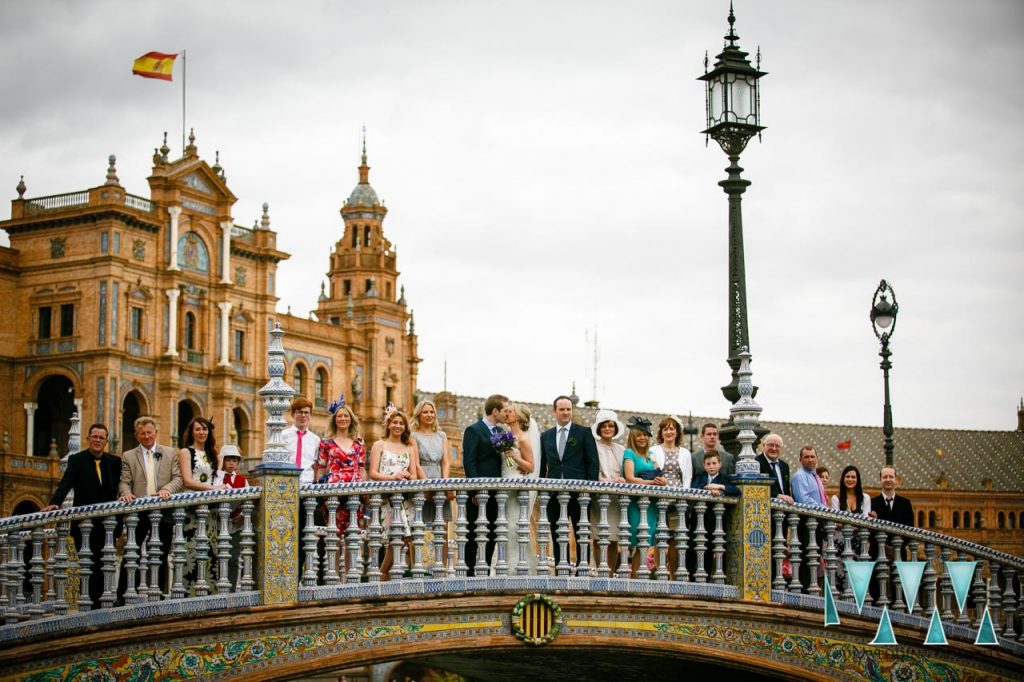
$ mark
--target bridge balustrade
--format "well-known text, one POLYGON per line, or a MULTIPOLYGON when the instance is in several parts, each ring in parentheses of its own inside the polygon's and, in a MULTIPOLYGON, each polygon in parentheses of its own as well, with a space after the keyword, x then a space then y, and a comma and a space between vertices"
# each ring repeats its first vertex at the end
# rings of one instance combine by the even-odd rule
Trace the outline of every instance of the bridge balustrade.
POLYGON ((936 608, 944 622, 979 628, 987 604, 996 633, 1006 639, 1024 642, 1023 609, 1020 600, 1024 559, 990 549, 980 545, 930 531, 865 517, 855 513, 773 500, 771 505, 772 523, 772 576, 773 600, 798 604, 801 596, 823 597, 824 579, 826 575, 836 602, 854 603, 854 594, 843 567, 845 561, 875 561, 872 587, 864 601, 866 606, 887 607, 891 613, 930 618, 936 608), (948 561, 977 561, 965 609, 958 614, 951 578, 945 567, 948 561), (926 561, 917 600, 906 599, 894 561, 926 561))

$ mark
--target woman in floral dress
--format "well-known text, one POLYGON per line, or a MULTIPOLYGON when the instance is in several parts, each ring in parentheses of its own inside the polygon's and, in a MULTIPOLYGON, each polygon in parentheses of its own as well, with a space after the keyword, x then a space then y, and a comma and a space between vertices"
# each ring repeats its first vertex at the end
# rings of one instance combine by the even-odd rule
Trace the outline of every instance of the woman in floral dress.
MULTIPOLYGON (((229 489, 228 485, 218 485, 214 483, 216 473, 221 467, 220 457, 214 434, 215 425, 208 418, 196 417, 191 420, 186 428, 183 445, 178 454, 178 461, 184 489, 194 491, 229 489)), ((194 594, 194 583, 198 576, 195 535, 198 525, 194 507, 189 507, 183 530, 186 543, 186 563, 184 569, 184 580, 186 589, 189 594, 194 594)), ((216 577, 213 572, 217 563, 211 560, 216 547, 216 539, 218 534, 216 509, 212 509, 207 521, 207 535, 210 540, 209 549, 206 561, 208 568, 206 578, 212 593, 216 577)))
MULTIPOLYGON (((314 480, 320 483, 355 483, 366 479, 366 453, 363 439, 359 435, 359 425, 357 417, 344 402, 344 393, 339 400, 330 405, 329 410, 333 417, 328 425, 326 437, 321 440, 318 456, 314 466, 314 480)), ((339 536, 342 536, 349 526, 350 520, 346 500, 342 499, 336 514, 336 523, 339 536)), ((359 527, 363 526, 364 507, 361 503, 358 509, 356 522, 359 527)))

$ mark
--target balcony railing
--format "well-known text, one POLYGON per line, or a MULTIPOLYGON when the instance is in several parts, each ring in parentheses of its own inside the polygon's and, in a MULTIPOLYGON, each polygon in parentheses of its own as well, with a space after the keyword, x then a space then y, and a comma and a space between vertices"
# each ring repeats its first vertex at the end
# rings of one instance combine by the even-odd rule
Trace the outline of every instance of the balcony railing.
POLYGON ((36 215, 50 211, 61 210, 89 204, 89 191, 82 191, 41 197, 30 199, 26 199, 24 205, 24 215, 36 215))

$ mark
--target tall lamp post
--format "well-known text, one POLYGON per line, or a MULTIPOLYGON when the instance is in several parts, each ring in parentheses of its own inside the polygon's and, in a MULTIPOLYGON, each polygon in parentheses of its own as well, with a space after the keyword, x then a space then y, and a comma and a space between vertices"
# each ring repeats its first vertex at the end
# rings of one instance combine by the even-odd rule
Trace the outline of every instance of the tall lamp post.
POLYGON ((880 355, 882 359, 880 366, 883 371, 884 381, 884 393, 883 426, 885 461, 886 466, 894 466, 894 453, 892 413, 890 401, 889 372, 891 368, 889 342, 894 331, 898 310, 894 290, 883 278, 874 294, 870 316, 874 332, 881 345, 880 355))
POLYGON ((707 127, 702 134, 715 140, 726 154, 730 163, 726 170, 728 177, 718 183, 729 197, 729 292, 728 362, 732 373, 731 383, 721 388, 725 397, 732 405, 739 400, 739 380, 740 354, 744 348, 749 348, 741 203, 741 196, 751 182, 741 178, 742 169, 737 163, 750 138, 761 133, 758 79, 767 74, 759 70, 760 56, 758 52, 756 68, 747 59, 748 54, 740 49, 734 27, 735 17, 731 5, 728 17, 729 30, 725 37, 726 45, 717 57, 713 69, 708 71, 708 59, 705 54, 705 74, 698 79, 706 83, 706 107, 707 127))

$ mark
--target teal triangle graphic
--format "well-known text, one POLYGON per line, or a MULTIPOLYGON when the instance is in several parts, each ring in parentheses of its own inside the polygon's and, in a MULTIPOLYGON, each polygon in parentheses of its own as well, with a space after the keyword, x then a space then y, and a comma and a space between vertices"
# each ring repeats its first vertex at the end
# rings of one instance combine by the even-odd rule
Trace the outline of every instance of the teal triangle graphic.
POLYGON ((977 561, 947 561, 945 564, 946 571, 950 578, 958 606, 958 612, 963 613, 969 589, 976 567, 977 561))
POLYGON ((850 581, 851 587, 853 591, 857 607, 859 613, 862 611, 868 587, 875 563, 874 561, 859 561, 845 560, 844 564, 846 568, 847 576, 850 581))
POLYGON ((883 646, 896 645, 897 643, 893 630, 887 606, 884 606, 882 614, 874 640, 870 644, 874 646, 883 646))
POLYGON ((826 574, 824 582, 825 605, 824 616, 824 626, 836 625, 840 624, 840 622, 828 576, 826 574))
POLYGON ((986 605, 978 632, 974 644, 977 645, 989 646, 994 645, 998 646, 998 640, 993 625, 988 605, 986 605))
POLYGON ((923 573, 927 563, 923 561, 915 561, 911 562, 903 561, 894 561, 897 570, 900 578, 902 589, 907 605, 907 612, 912 613, 915 606, 920 584, 922 580, 923 573))
POLYGON ((923 643, 925 645, 948 645, 940 615, 938 608, 934 608, 932 614, 927 635, 923 643))

